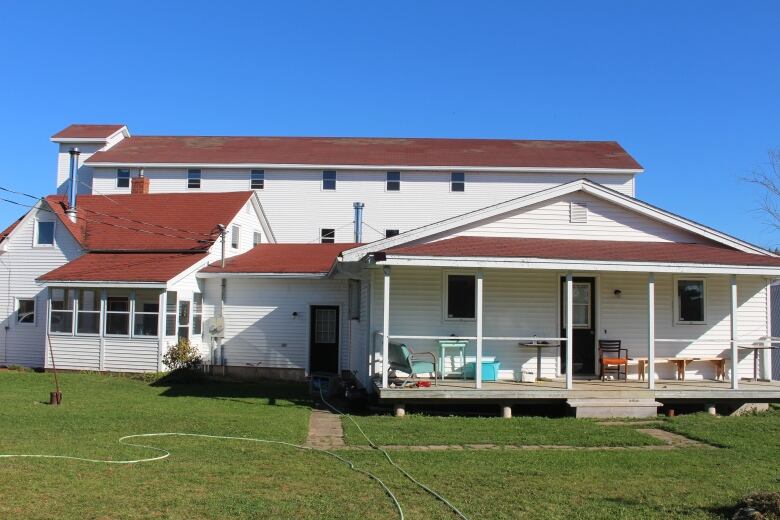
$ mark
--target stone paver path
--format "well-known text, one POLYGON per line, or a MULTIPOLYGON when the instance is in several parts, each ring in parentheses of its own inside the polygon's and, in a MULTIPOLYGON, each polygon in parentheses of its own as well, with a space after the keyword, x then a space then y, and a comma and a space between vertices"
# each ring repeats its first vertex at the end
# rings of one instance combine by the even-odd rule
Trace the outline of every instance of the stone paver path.
POLYGON ((324 449, 343 448, 345 445, 342 425, 340 416, 327 409, 316 408, 312 410, 309 423, 309 428, 307 440, 305 445, 314 448, 324 449))

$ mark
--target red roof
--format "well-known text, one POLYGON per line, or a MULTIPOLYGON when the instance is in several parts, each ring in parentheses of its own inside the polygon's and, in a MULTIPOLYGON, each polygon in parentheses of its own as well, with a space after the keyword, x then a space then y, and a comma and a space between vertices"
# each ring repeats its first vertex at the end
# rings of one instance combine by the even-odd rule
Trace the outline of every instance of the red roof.
POLYGON ((295 273, 308 274, 329 272, 336 259, 343 251, 356 247, 361 244, 343 243, 325 244, 316 243, 312 244, 262 244, 243 254, 227 259, 225 267, 221 267, 220 263, 212 263, 201 272, 220 273, 265 273, 290 274, 295 273))
POLYGON ((119 124, 73 124, 54 134, 51 139, 76 138, 86 138, 90 139, 97 138, 108 138, 126 125, 119 124))
POLYGON ((136 282, 165 283, 207 256, 205 253, 88 253, 42 276, 38 280, 47 281, 106 282, 136 282))
POLYGON ((114 195, 110 197, 99 195, 85 195, 77 197, 77 222, 73 223, 65 213, 66 197, 59 195, 45 197, 46 201, 84 249, 92 251, 203 251, 208 249, 218 237, 217 225, 230 223, 252 195, 252 192, 225 192, 221 193, 171 193, 114 195))
POLYGON ((155 163, 214 164, 282 164, 412 166, 580 168, 611 169, 641 169, 640 165, 615 141, 569 141, 469 139, 305 137, 233 137, 135 136, 123 140, 107 150, 95 153, 85 162, 90 163, 150 164, 155 163))
POLYGON ((530 258, 569 260, 691 263, 725 265, 774 266, 780 267, 780 257, 751 254, 723 247, 709 245, 682 243, 581 240, 522 238, 477 237, 463 236, 424 244, 396 247, 385 251, 388 255, 450 257, 485 257, 530 258))
POLYGON ((0 232, 0 243, 2 243, 13 230, 14 230, 24 217, 24 215, 23 215, 7 227, 7 228, 0 232))

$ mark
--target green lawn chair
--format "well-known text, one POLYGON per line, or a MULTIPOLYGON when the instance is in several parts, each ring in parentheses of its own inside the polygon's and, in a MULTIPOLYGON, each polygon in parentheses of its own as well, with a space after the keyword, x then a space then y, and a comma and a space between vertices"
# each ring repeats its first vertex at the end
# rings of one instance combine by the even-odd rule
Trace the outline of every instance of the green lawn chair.
MULTIPOLYGON (((437 364, 437 360, 435 354, 427 352, 416 354, 408 347, 405 344, 390 342, 388 346, 389 350, 389 369, 394 370, 401 371, 408 374, 413 379, 419 374, 433 374, 434 380, 434 385, 437 385, 437 374, 436 370, 437 364), (430 358, 430 360, 423 360, 418 358, 430 358)), ((403 381, 402 386, 406 384, 408 378, 403 381)))

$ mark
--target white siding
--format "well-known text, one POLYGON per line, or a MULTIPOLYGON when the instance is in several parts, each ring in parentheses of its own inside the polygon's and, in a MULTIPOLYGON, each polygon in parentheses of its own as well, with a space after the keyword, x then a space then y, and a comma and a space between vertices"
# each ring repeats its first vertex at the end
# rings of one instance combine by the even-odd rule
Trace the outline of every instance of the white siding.
POLYGON ((111 338, 104 338, 104 370, 122 372, 155 372, 158 368, 158 338, 111 338))
POLYGON ((70 173, 70 157, 69 150, 75 147, 79 149, 80 153, 79 158, 79 168, 77 172, 77 194, 90 194, 93 180, 93 168, 83 163, 93 154, 104 146, 100 144, 80 143, 68 143, 59 145, 57 160, 57 194, 63 194, 67 192, 70 173))
MULTIPOLYGON (((55 364, 58 369, 77 370, 85 370, 96 371, 100 370, 100 360, 101 338, 94 336, 76 336, 53 334, 49 336, 50 340, 50 346, 55 360, 55 364)), ((46 368, 51 368, 51 360, 47 359, 46 368)))

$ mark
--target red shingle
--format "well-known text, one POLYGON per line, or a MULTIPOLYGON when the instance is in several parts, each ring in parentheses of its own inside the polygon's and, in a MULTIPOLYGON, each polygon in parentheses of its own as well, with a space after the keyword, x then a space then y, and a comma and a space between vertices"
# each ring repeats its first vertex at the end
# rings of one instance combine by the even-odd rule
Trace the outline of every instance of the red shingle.
POLYGON ((225 268, 221 268, 220 263, 213 263, 206 267, 202 272, 221 273, 299 273, 306 274, 328 272, 341 252, 359 245, 347 243, 323 244, 316 243, 312 244, 262 244, 243 254, 227 259, 225 268))
POLYGON ((125 126, 121 124, 73 124, 69 126, 53 135, 51 139, 70 138, 106 138, 112 135, 125 126))
POLYGON ((110 282, 137 282, 164 283, 206 257, 205 253, 88 253, 40 277, 39 280, 46 281, 110 282))
POLYGON ((642 169, 640 165, 617 143, 612 141, 574 141, 406 138, 258 137, 133 136, 124 140, 107 150, 95 153, 86 163, 107 162, 114 163, 261 164, 364 165, 385 166, 527 167, 558 168, 642 169))
POLYGON ((228 192, 224 193, 172 193, 113 195, 109 198, 97 195, 85 195, 77 197, 78 222, 74 223, 65 215, 66 197, 59 195, 46 197, 46 201, 64 224, 85 249, 95 251, 200 251, 208 249, 218 237, 217 225, 230 223, 252 195, 252 192, 228 192))
POLYGON ((709 245, 681 243, 551 239, 486 237, 462 236, 430 243, 392 248, 385 252, 390 255, 450 257, 489 257, 608 261, 689 263, 724 265, 775 266, 780 267, 780 257, 767 256, 747 253, 723 247, 709 245))
POLYGON ((24 215, 23 215, 16 220, 0 233, 0 243, 2 243, 13 230, 14 230, 24 217, 24 215))

